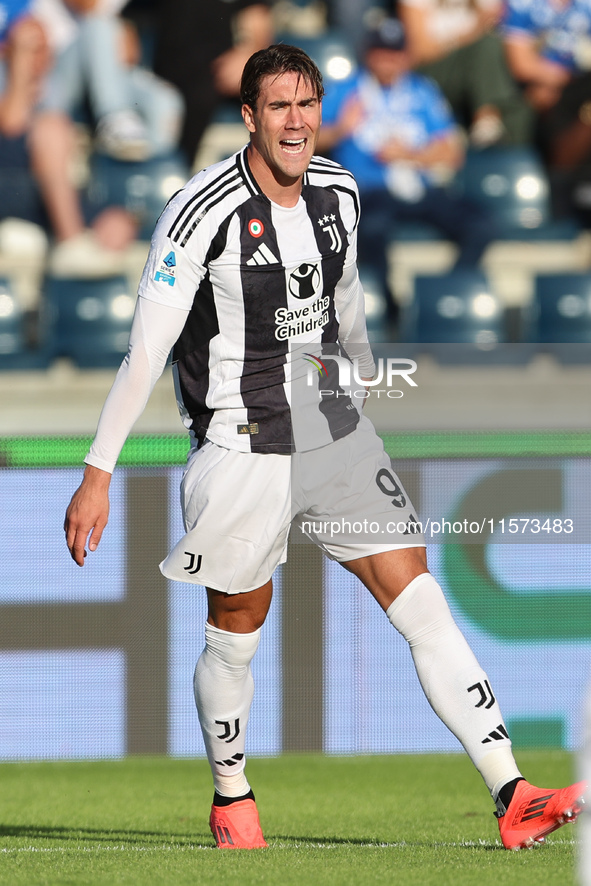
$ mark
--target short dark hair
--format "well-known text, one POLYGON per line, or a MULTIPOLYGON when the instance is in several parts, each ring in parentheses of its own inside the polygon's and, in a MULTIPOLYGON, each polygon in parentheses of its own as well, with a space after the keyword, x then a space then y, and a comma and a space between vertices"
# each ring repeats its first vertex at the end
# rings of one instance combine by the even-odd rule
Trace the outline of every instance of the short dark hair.
POLYGON ((296 73, 313 87, 319 102, 324 94, 322 75, 319 69, 312 59, 300 48, 287 44, 274 44, 253 54, 248 60, 244 68, 241 80, 240 93, 241 102, 254 110, 258 101, 262 79, 269 75, 281 76, 283 74, 292 72, 296 73))

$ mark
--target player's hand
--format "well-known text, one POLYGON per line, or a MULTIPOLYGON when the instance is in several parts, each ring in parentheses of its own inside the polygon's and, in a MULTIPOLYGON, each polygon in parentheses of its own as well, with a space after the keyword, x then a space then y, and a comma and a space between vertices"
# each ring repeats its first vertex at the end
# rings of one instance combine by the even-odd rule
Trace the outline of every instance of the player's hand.
POLYGON ((109 473, 92 466, 87 466, 82 484, 75 492, 66 512, 64 527, 67 545, 73 560, 80 566, 84 566, 84 559, 87 554, 86 548, 87 538, 90 551, 96 550, 108 520, 109 510, 109 502, 108 491, 111 477, 109 473))

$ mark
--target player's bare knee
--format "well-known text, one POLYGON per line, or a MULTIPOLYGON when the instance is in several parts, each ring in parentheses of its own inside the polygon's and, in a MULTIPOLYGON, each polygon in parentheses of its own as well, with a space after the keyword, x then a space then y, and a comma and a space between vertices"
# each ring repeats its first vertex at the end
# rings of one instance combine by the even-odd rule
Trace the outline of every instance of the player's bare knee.
POLYGON ((425 547, 415 547, 395 550, 389 550, 342 564, 357 576, 371 592, 381 606, 386 609, 411 581, 419 575, 429 571, 427 566, 426 551, 425 547))
POLYGON ((219 629, 234 633, 250 633, 259 629, 263 625, 270 605, 272 593, 272 585, 270 581, 260 588, 249 592, 229 594, 207 588, 208 600, 208 622, 219 629))

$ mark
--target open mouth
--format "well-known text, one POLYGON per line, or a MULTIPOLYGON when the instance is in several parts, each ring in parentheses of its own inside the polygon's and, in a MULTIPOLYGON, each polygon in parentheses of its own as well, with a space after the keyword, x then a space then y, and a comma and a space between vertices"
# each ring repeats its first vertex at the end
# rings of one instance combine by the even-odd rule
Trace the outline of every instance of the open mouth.
POLYGON ((302 153, 305 149, 307 142, 307 138, 302 138, 298 139, 284 139, 280 141, 281 148, 284 152, 295 155, 302 153))

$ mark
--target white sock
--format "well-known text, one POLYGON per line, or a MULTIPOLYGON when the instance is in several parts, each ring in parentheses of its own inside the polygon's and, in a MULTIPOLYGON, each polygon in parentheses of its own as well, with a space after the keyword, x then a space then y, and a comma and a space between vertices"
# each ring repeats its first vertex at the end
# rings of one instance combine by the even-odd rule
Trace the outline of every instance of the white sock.
POLYGON ((426 696, 434 711, 461 743, 483 778, 494 799, 503 785, 520 775, 511 751, 511 743, 499 708, 486 674, 482 669, 464 637, 454 621, 440 586, 428 572, 415 578, 389 607, 386 613, 391 623, 408 641, 419 679, 426 696))
POLYGON ((250 787, 244 773, 245 763, 245 734, 254 691, 254 684, 250 667, 250 663, 258 647, 261 629, 245 634, 230 633, 206 623, 205 630, 206 644, 195 669, 194 682, 195 699, 202 731, 210 765, 212 770, 215 790, 223 796, 238 797, 248 793, 250 787))

